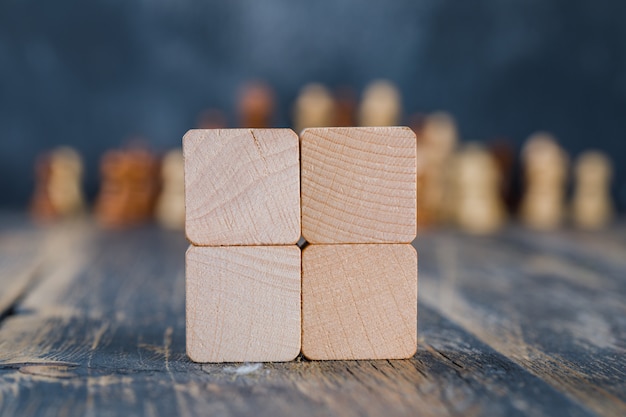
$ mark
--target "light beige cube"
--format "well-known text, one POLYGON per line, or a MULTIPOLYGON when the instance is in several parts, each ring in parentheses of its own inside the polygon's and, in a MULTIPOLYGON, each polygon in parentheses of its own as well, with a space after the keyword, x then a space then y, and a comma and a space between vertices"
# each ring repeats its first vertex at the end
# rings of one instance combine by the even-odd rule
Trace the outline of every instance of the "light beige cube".
POLYGON ((185 170, 186 235, 190 242, 197 246, 240 245, 278 245, 295 244, 300 236, 300 186, 299 139, 291 129, 209 129, 205 130, 191 130, 183 137, 183 147, 185 170))
POLYGON ((413 131, 406 127, 365 127, 361 128, 312 128, 304 130, 301 136, 302 235, 310 244, 340 243, 409 243, 416 237, 416 137, 413 131))
POLYGON ((301 342, 301 263, 300 248, 294 246, 260 246, 202 247, 190 246, 186 255, 186 322, 187 354, 194 362, 252 362, 291 361, 299 355, 301 342))
POLYGON ((413 357, 417 348, 417 253, 410 244, 349 244, 345 245, 310 245, 304 249, 302 260, 302 352, 308 358, 314 360, 400 359, 413 357))

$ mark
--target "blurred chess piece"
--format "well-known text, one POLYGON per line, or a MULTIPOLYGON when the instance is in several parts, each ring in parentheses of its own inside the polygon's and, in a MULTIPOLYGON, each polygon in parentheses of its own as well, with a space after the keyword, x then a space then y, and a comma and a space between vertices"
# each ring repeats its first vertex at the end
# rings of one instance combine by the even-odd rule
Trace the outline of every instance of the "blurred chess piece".
POLYGON ((335 103, 333 97, 326 87, 320 84, 312 83, 303 87, 300 92, 294 105, 293 118, 293 122, 294 130, 299 133, 305 128, 312 127, 327 127, 333 125, 335 113, 335 103))
POLYGON ((503 225, 506 219, 506 211, 500 195, 499 188, 501 179, 500 174, 496 161, 488 151, 477 145, 468 145, 455 155, 451 170, 453 178, 454 202, 453 206, 455 222, 461 229, 469 233, 481 235, 491 234, 499 230, 503 225))
POLYGON ((339 87, 335 93, 335 116, 333 125, 339 127, 350 127, 355 126, 356 98, 354 91, 348 87, 339 87))
POLYGON ((133 149, 108 151, 101 159, 101 188, 95 204, 95 216, 101 226, 109 228, 123 228, 143 223, 151 219, 153 214, 159 187, 159 165, 155 155, 145 149, 137 148, 133 149))
POLYGON ((363 96, 359 109, 359 122, 361 126, 397 126, 400 122, 402 109, 401 100, 401 96, 397 88, 390 81, 384 80, 376 80, 368 85, 365 90, 363 96))
POLYGON ((505 139, 497 139, 489 143, 489 150, 495 161, 499 170, 501 180, 500 185, 500 194, 502 199, 505 203, 508 212, 513 212, 514 208, 516 205, 516 199, 514 193, 514 179, 515 151, 510 141, 505 139))
POLYGON ((275 108, 275 99, 273 91, 267 84, 258 81, 244 85, 239 94, 238 108, 239 122, 241 128, 268 128, 272 127, 272 119, 275 108))
POLYGON ((418 180, 418 205, 421 209, 421 217, 418 213, 418 222, 425 226, 446 223, 453 219, 453 204, 450 200, 450 192, 453 179, 450 178, 450 166, 458 141, 456 125, 452 116, 443 112, 438 112, 426 116, 421 123, 421 129, 418 133, 418 160, 422 161, 423 178, 418 180))
POLYGON ((580 155, 576 162, 574 171, 575 179, 575 187, 572 204, 572 215, 575 225, 581 228, 591 230, 601 229, 607 226, 613 218, 614 210, 610 195, 610 183, 612 175, 612 166, 608 157, 603 153, 596 151, 587 151, 580 155))
POLYGON ((172 150, 166 154, 162 162, 161 167, 162 190, 157 204, 156 217, 160 224, 168 229, 180 230, 184 229, 185 219, 184 175, 184 161, 182 151, 178 150, 172 150))
POLYGON ((521 219, 529 227, 539 230, 552 230, 557 228, 562 224, 564 217, 564 202, 566 187, 568 160, 567 155, 550 134, 541 132, 533 135, 528 139, 522 150, 522 160, 524 168, 524 174, 525 190, 521 205, 521 219))
POLYGON ((227 124, 227 119, 225 115, 221 110, 213 108, 209 108, 201 112, 198 118, 197 125, 199 129, 215 129, 226 128, 227 124))
POLYGON ((83 165, 81 157, 74 149, 67 147, 62 147, 40 157, 36 165, 36 184, 31 206, 31 212, 34 218, 40 221, 51 221, 59 219, 76 217, 84 212, 85 204, 81 186, 83 171, 83 165))

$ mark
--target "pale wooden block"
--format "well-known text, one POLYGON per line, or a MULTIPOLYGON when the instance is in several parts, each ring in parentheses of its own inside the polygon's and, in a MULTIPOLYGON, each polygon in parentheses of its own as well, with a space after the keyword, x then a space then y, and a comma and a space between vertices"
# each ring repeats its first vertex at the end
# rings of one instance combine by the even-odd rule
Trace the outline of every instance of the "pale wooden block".
POLYGON ((359 128, 306 128, 301 135, 302 234, 309 243, 410 243, 416 236, 416 137, 413 131, 407 127, 363 127, 359 128))
POLYGON ((187 353, 194 362, 244 362, 289 361, 295 359, 300 352, 301 330, 301 262, 300 249, 295 246, 269 246, 189 247, 186 256, 186 319, 187 353))
POLYGON ((310 245, 304 249, 302 257, 302 352, 308 358, 314 360, 399 359, 413 357, 417 348, 417 253, 410 244, 351 244, 347 245, 310 245))
POLYGON ((216 129, 212 130, 191 130, 183 137, 183 148, 185 164, 186 235, 194 245, 249 245, 295 244, 300 236, 300 198, 299 143, 297 135, 291 129, 216 129))

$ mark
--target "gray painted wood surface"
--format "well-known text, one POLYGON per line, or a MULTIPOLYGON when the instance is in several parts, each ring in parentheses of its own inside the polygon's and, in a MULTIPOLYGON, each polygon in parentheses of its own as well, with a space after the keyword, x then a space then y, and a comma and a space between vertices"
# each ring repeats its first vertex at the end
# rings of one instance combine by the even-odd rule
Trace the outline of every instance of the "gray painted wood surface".
POLYGON ((569 231, 537 235, 513 226, 497 237, 475 238, 447 231, 426 233, 416 241, 420 256, 419 297, 419 350, 412 359, 397 361, 310 362, 302 359, 289 363, 202 365, 190 362, 185 354, 184 301, 184 252, 188 244, 181 235, 151 227, 123 232, 102 232, 86 222, 39 229, 21 223, 9 228, 0 220, 0 386, 0 416, 105 415, 187 416, 192 415, 327 416, 414 416, 531 415, 626 416, 626 243, 623 224, 599 236, 569 231))

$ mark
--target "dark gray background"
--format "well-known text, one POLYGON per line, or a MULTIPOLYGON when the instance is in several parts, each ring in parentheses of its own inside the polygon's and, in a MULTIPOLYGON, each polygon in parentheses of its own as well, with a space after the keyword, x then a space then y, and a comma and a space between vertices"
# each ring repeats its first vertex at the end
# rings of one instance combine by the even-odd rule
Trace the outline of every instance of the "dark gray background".
POLYGON ((199 110, 211 106, 221 107, 232 116, 236 90, 247 78, 267 79, 278 91, 280 107, 276 125, 289 126, 289 108, 299 88, 308 81, 321 81, 332 87, 346 83, 360 89, 373 78, 388 77, 402 88, 406 113, 444 109, 456 115, 463 139, 484 140, 507 136, 518 145, 532 132, 542 128, 554 132, 573 155, 590 146, 611 153, 619 176, 613 189, 623 205, 626 201, 626 172, 623 166, 626 95, 626 3, 622 0, 600 1, 568 0, 400 0, 379 2, 351 0, 234 0, 230 1, 188 0, 0 0, 0 206, 25 206, 31 193, 34 160, 38 152, 64 143, 77 147, 85 156, 88 166, 86 184, 91 196, 97 188, 97 161, 103 150, 123 144, 133 135, 143 135, 157 151, 179 145, 182 134, 195 123, 199 110))

